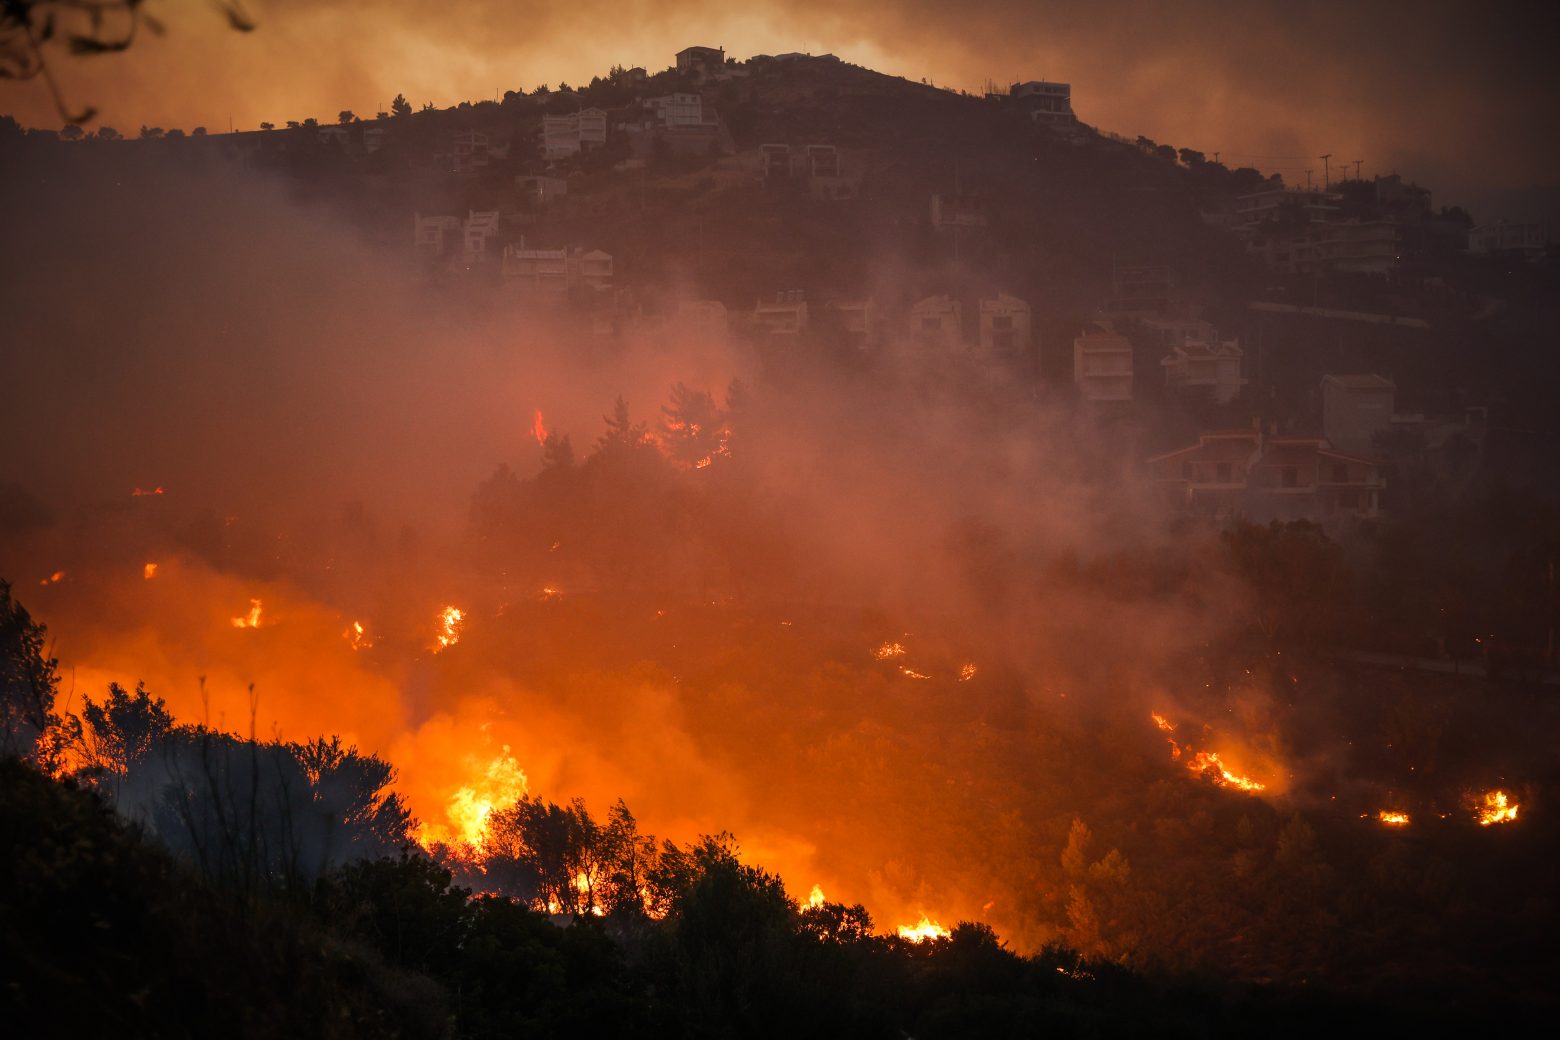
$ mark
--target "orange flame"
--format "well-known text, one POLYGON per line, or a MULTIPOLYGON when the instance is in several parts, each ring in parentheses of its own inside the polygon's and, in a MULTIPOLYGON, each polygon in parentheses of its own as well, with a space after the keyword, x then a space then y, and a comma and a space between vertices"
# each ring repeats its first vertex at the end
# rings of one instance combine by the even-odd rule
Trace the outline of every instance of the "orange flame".
POLYGON ((143 580, 151 580, 156 576, 158 569, 158 564, 155 562, 147 562, 143 568, 143 580))
POLYGON ((904 646, 897 642, 886 642, 873 651, 873 657, 877 660, 886 660, 895 657, 903 656, 906 652, 904 646))
POLYGON ((906 666, 901 666, 900 672, 907 677, 914 679, 930 679, 929 675, 917 671, 906 666))
POLYGON ((1234 773, 1224 764, 1218 753, 1203 751, 1196 754, 1188 764, 1188 769, 1194 773, 1208 776, 1217 784, 1234 788, 1249 793, 1256 793, 1266 789, 1266 785, 1248 777, 1234 773))
POLYGON ((465 620, 465 612, 454 606, 447 606, 439 613, 438 629, 432 650, 437 653, 458 643, 460 639, 465 620))
POLYGON ((248 615, 241 617, 234 617, 229 620, 233 627, 243 629, 253 629, 261 626, 262 601, 251 597, 248 615))
POLYGON ((355 651, 373 647, 373 640, 366 636, 366 631, 361 622, 353 621, 343 632, 343 638, 347 640, 350 647, 355 651))
POLYGON ((439 843, 452 844, 458 843, 481 849, 486 837, 487 821, 494 809, 512 804, 528 792, 528 778, 511 752, 510 745, 503 745, 501 753, 482 768, 480 775, 469 784, 459 787, 450 798, 447 806, 445 824, 424 822, 418 833, 418 841, 426 847, 439 843))
POLYGON ((807 902, 808 907, 815 909, 822 907, 826 900, 820 884, 814 884, 809 895, 807 902))
POLYGON ((1476 798, 1475 819, 1482 827, 1516 821, 1520 805, 1510 801, 1508 794, 1501 790, 1493 790, 1482 795, 1482 801, 1476 798))
POLYGON ((40 581, 40 586, 47 586, 52 584, 56 584, 63 580, 66 575, 66 571, 60 570, 54 572, 47 578, 40 581))
POLYGON ((532 433, 534 437, 539 445, 544 445, 548 436, 548 432, 545 425, 543 413, 539 408, 534 413, 532 427, 532 433))
POLYGON ((157 486, 151 489, 144 489, 138 486, 132 491, 132 497, 139 497, 160 496, 165 494, 165 489, 161 486, 157 486))
POLYGON ((1405 812, 1390 810, 1383 810, 1377 813, 1378 820, 1386 826, 1399 827, 1406 826, 1411 823, 1411 815, 1405 812))
POLYGON ((978 669, 974 663, 965 663, 960 667, 959 674, 959 681, 964 682, 970 681, 976 676, 978 669))
POLYGON ((936 922, 931 920, 923 911, 920 921, 914 925, 900 925, 897 930, 899 937, 916 943, 949 938, 952 933, 936 922))
POLYGON ((1151 717, 1159 729, 1166 732, 1173 732, 1176 728, 1174 724, 1169 722, 1165 716, 1157 712, 1152 712, 1151 717))

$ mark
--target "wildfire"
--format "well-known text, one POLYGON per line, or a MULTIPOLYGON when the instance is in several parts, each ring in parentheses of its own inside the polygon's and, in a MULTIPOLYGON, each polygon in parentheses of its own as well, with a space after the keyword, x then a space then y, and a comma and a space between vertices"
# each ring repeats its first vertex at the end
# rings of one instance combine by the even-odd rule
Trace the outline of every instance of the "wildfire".
POLYGON ((367 637, 365 629, 361 622, 354 621, 343 631, 343 637, 354 651, 373 647, 372 638, 367 637))
POLYGON ((1266 789, 1266 785, 1250 778, 1232 772, 1223 762, 1217 752, 1202 751, 1196 754, 1188 764, 1188 769, 1194 773, 1208 776, 1221 786, 1228 786, 1250 793, 1255 793, 1266 789))
POLYGON ((1508 795, 1503 790, 1493 790, 1482 795, 1482 799, 1475 798, 1475 819, 1482 826, 1488 826, 1510 822, 1516 820, 1520 806, 1510 800, 1508 795))
POLYGON ((712 457, 707 455, 696 461, 694 464, 694 469, 703 469, 709 467, 713 461, 712 457))
POLYGON ((965 663, 960 667, 959 674, 959 681, 964 682, 972 680, 976 676, 978 669, 974 663, 965 663))
POLYGON ((233 627, 243 629, 253 629, 261 626, 262 603, 260 599, 250 598, 250 608, 246 616, 230 618, 233 627))
POLYGON ((1389 810, 1383 810, 1377 813, 1377 819, 1386 826, 1399 827, 1406 826, 1411 823, 1411 815, 1405 812, 1389 810))
POLYGON ((562 598, 563 593, 560 589, 550 586, 545 586, 541 589, 540 598, 543 602, 552 601, 562 598))
POLYGON ((1176 728, 1174 724, 1168 721, 1166 717, 1161 714, 1156 712, 1152 712, 1151 717, 1155 724, 1161 731, 1168 732, 1173 732, 1176 728))
POLYGON ((876 660, 886 660, 904 655, 906 651, 903 645, 897 642, 886 642, 873 651, 873 655, 876 660))
POLYGON ((814 909, 822 907, 825 902, 825 897, 820 885, 815 883, 812 888, 807 901, 808 907, 814 909))
POLYGON ((907 666, 901 666, 899 670, 904 676, 914 679, 930 679, 929 675, 917 671, 907 666))
POLYGON ((144 489, 138 486, 132 490, 132 497, 139 497, 160 496, 165 494, 165 489, 161 486, 157 486, 151 489, 144 489))
POLYGON ((465 612, 454 606, 447 606, 439 614, 436 642, 432 648, 435 653, 439 652, 452 646, 459 642, 465 620, 465 612))
POLYGON ((924 914, 916 925, 900 925, 897 930, 899 937, 916 943, 949 938, 952 933, 924 914))
POLYGON ((500 754, 487 764, 479 778, 469 785, 460 787, 451 797, 446 812, 448 826, 424 823, 419 834, 419 840, 426 848, 438 842, 464 844, 480 849, 486 836, 487 819, 495 808, 511 804, 528 792, 528 778, 511 752, 510 745, 504 745, 500 754))
POLYGON ((47 578, 40 581, 40 586, 48 586, 52 584, 56 584, 63 580, 65 576, 65 571, 61 570, 54 572, 47 578))
POLYGON ((538 408, 534 413, 532 427, 532 433, 539 445, 544 445, 548 437, 548 432, 546 428, 542 411, 538 408))
POLYGON ((158 569, 158 564, 154 562, 147 562, 143 568, 143 580, 151 580, 156 576, 158 569))

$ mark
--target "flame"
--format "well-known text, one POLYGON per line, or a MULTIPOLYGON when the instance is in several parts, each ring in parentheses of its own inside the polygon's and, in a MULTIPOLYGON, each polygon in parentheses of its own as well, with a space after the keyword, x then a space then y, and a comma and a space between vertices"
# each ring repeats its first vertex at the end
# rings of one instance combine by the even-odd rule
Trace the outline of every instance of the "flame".
POLYGON ((138 486, 132 490, 132 497, 137 497, 160 496, 166 493, 162 486, 157 486, 151 489, 144 489, 138 486))
POLYGON ((877 660, 886 660, 895 657, 903 656, 906 652, 904 646, 897 642, 886 642, 873 651, 873 657, 877 660))
POLYGON ((495 808, 512 804, 528 792, 528 779, 506 743, 498 755, 487 764, 472 783, 459 787, 450 798, 446 810, 447 824, 423 823, 417 838, 426 848, 437 843, 461 843, 480 850, 485 840, 487 820, 495 808))
POLYGON ((440 612, 438 623, 439 627, 436 636, 436 642, 432 648, 435 654, 459 642, 465 619, 465 612, 454 606, 447 606, 440 612))
POLYGON ((949 938, 951 933, 946 929, 923 913, 919 922, 914 925, 900 925, 897 930, 899 937, 915 943, 949 938))
POLYGON ((542 411, 538 408, 534 413, 532 427, 532 433, 534 437, 539 445, 544 445, 548 437, 548 432, 546 428, 542 411))
POLYGON ((347 640, 351 648, 355 651, 373 647, 373 640, 366 636, 366 631, 361 622, 353 621, 343 632, 343 638, 347 640))
POLYGON ((914 679, 930 679, 929 675, 917 671, 906 666, 901 666, 900 672, 907 677, 914 679))
POLYGON ((701 469, 706 468, 712 465, 713 460, 711 456, 706 455, 694 463, 694 469, 701 469))
POLYGON ((552 601, 562 598, 563 592, 558 588, 551 586, 544 586, 541 590, 540 597, 542 601, 552 601))
POLYGON ((809 908, 817 909, 823 906, 825 902, 825 897, 820 884, 814 884, 808 897, 807 904, 809 908))
POLYGON ((1232 772, 1223 762, 1218 753, 1203 751, 1197 753, 1188 764, 1188 769, 1193 773, 1210 776, 1219 786, 1228 786, 1250 793, 1255 793, 1266 789, 1266 785, 1250 778, 1232 772))
POLYGON ((1157 712, 1152 712, 1151 717, 1159 729, 1166 732, 1173 732, 1176 727, 1163 715, 1157 712))
POLYGON ((56 584, 63 580, 66 574, 62 569, 54 572, 47 578, 40 581, 40 586, 47 586, 52 584, 56 584))
POLYGON ((155 562, 147 562, 143 568, 143 580, 150 580, 155 577, 158 569, 158 564, 155 562))
POLYGON ((960 667, 959 674, 959 681, 964 682, 972 680, 976 676, 978 669, 974 663, 965 663, 960 667))
POLYGON ((1503 790, 1493 790, 1482 795, 1482 800, 1475 798, 1475 819, 1482 827, 1509 822, 1516 820, 1520 806, 1510 800, 1508 795, 1503 790))
POLYGON ((262 603, 260 599, 251 598, 249 611, 247 616, 230 618, 233 627, 242 629, 247 628, 251 629, 260 627, 261 621, 262 603))
POLYGON ((1385 825, 1395 827, 1408 826, 1411 822, 1411 815, 1405 812, 1390 810, 1383 810, 1377 813, 1378 820, 1385 825))

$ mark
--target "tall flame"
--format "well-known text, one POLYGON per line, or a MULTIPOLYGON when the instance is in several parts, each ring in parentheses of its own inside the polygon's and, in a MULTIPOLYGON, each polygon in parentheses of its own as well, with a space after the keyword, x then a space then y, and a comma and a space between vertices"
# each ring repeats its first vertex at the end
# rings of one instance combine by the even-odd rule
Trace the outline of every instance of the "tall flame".
POLYGON ((449 800, 446 810, 446 822, 442 824, 425 822, 418 833, 419 841, 426 847, 439 843, 459 843, 480 849, 485 841, 488 819, 494 809, 510 805, 528 792, 528 779, 508 745, 504 745, 500 753, 482 768, 480 774, 471 783, 459 787, 449 800))
POLYGON ((825 902, 825 897, 820 884, 814 884, 810 892, 807 902, 808 907, 815 909, 823 906, 825 902))
POLYGON ((458 643, 465 620, 465 612, 454 606, 446 606, 439 614, 436 641, 432 648, 435 653, 439 652, 458 643))
POLYGON ((1494 790, 1483 794, 1482 801, 1476 801, 1475 810, 1475 819, 1482 826, 1488 826, 1510 822, 1516 820, 1520 806, 1510 800, 1509 796, 1502 790, 1494 790))
POLYGON ((253 629, 261 626, 262 603, 260 599, 251 598, 249 611, 246 616, 230 618, 233 627, 243 629, 253 629))
POLYGON ((545 425, 543 413, 540 409, 534 411, 532 427, 532 433, 534 437, 539 445, 544 445, 548 436, 548 432, 545 425))
POLYGON ((914 925, 900 925, 897 930, 898 936, 915 943, 919 943, 933 940, 950 938, 951 932, 923 913, 919 922, 914 925))
POLYGON ((151 580, 156 576, 158 569, 158 564, 155 562, 147 562, 143 568, 143 580, 151 580))

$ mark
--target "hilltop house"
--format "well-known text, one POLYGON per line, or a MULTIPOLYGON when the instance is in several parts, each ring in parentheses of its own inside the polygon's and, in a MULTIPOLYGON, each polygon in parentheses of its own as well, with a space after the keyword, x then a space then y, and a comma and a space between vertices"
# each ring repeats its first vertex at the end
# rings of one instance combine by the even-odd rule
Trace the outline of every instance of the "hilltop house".
POLYGON ((1075 117, 1071 104, 1070 84, 1041 81, 1026 81, 1011 85, 1009 96, 1030 119, 1036 122, 1073 121, 1075 117))
POLYGON ((1321 522, 1379 517, 1379 498, 1384 485, 1377 460, 1336 450, 1325 437, 1264 436, 1259 429, 1203 432, 1196 444, 1151 458, 1143 464, 1149 476, 1173 505, 1192 514, 1221 517, 1243 516, 1256 521, 1306 519, 1321 522))
POLYGON ((1085 328, 1074 340, 1074 381, 1083 399, 1090 403, 1129 402, 1133 399, 1133 356, 1131 343, 1106 324, 1095 323, 1085 328))
POLYGON ((978 306, 978 342, 983 351, 1003 353, 1025 353, 1030 346, 1031 310, 1025 301, 1006 294, 999 294, 994 297, 980 300, 978 306))
POLYGON ((944 294, 922 299, 913 305, 909 314, 908 326, 909 340, 925 348, 938 349, 956 349, 962 345, 962 309, 959 301, 948 295, 944 294))
POLYGON ((717 75, 725 68, 725 53, 723 48, 714 48, 703 46, 689 46, 675 54, 676 69, 680 73, 700 79, 717 75))

